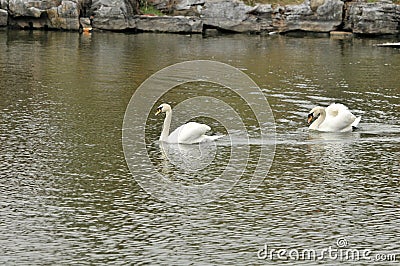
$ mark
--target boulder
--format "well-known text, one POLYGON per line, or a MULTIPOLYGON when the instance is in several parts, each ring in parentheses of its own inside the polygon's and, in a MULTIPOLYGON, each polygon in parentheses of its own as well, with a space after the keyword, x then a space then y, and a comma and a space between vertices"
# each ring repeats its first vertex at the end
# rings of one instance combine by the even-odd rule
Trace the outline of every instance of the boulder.
POLYGON ((77 3, 70 1, 62 1, 60 5, 51 9, 47 11, 48 17, 50 22, 48 26, 49 28, 69 30, 79 30, 80 25, 79 22, 79 12, 78 8, 77 3))
POLYGON ((8 8, 11 16, 14 17, 32 17, 36 18, 40 17, 41 13, 46 12, 46 10, 56 7, 60 5, 62 1, 60 0, 42 1, 36 0, 9 0, 8 4, 8 8))
POLYGON ((7 10, 8 8, 8 0, 0 0, 0 9, 7 10))
POLYGON ((277 31, 281 32, 296 31, 329 32, 337 29, 342 24, 343 2, 339 0, 314 0, 310 1, 306 1, 299 5, 288 5, 284 7, 278 6, 274 11, 273 24, 277 31))
POLYGON ((89 28, 91 29, 92 28, 91 23, 91 22, 90 18, 86 18, 82 17, 81 19, 80 17, 79 23, 80 21, 80 26, 85 29, 89 29, 89 28))
POLYGON ((132 19, 133 15, 134 15, 133 10, 126 1, 120 0, 121 1, 111 0, 93 0, 91 8, 93 15, 93 27, 98 29, 107 30, 124 30, 133 28, 135 25, 132 19))
POLYGON ((70 0, 72 1, 62 0, 36 1, 28 0, 9 0, 10 27, 11 26, 22 28, 45 28, 54 29, 77 30, 79 29, 79 23, 80 5, 78 4, 78 0, 70 0))
POLYGON ((394 4, 390 1, 383 1, 372 3, 356 2, 351 2, 347 4, 346 18, 344 22, 344 29, 353 31, 353 33, 359 34, 374 35, 395 34, 399 34, 400 16, 400 6, 394 4))
POLYGON ((232 0, 210 0, 212 1, 207 1, 201 11, 200 15, 206 28, 216 28, 222 30, 236 32, 260 32, 261 28, 261 25, 258 20, 256 15, 254 14, 259 6, 253 7, 249 6, 240 1, 232 0))
POLYGON ((4 27, 8 25, 8 14, 7 10, 1 9, 0 10, 0 27, 4 27))
POLYGON ((153 32, 158 32, 181 33, 202 33, 203 27, 202 20, 197 17, 173 16, 137 16, 135 20, 136 30, 140 31, 153 32))

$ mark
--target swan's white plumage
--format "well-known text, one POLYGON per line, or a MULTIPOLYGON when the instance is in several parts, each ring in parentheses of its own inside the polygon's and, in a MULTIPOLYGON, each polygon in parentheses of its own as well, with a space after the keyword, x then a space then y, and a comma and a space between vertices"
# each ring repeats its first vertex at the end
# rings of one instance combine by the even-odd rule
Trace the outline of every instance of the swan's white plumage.
POLYGON ((189 144, 194 143, 198 143, 209 140, 212 140, 211 136, 206 136, 205 133, 212 129, 207 125, 194 122, 190 122, 183 125, 182 125, 173 131, 168 137, 168 142, 171 143, 185 143, 189 144))
POLYGON ((157 114, 161 112, 166 112, 166 117, 165 117, 163 129, 160 137, 160 141, 171 143, 192 144, 203 142, 215 140, 223 136, 208 136, 204 134, 208 131, 212 129, 207 125, 194 122, 189 122, 181 126, 176 129, 169 135, 169 130, 171 121, 172 111, 170 105, 166 104, 161 104, 157 109, 157 114))
POLYGON ((309 116, 318 117, 309 127, 310 129, 315 130, 329 132, 349 132, 353 130, 353 127, 357 126, 361 119, 361 117, 357 117, 350 112, 347 107, 342 104, 338 104, 334 103, 326 108, 320 107, 316 107, 311 110, 309 116))

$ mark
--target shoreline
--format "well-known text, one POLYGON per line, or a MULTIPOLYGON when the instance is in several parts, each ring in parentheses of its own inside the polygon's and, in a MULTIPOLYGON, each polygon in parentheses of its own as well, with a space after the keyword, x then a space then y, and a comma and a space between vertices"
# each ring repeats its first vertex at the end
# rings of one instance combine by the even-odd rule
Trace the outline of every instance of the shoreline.
MULTIPOLYGON (((10 0, 0 5, 0 28, 39 30, 62 30, 83 32, 102 31, 127 32, 156 32, 186 34, 204 34, 208 31, 216 31, 220 33, 270 34, 286 34, 295 32, 314 33, 320 33, 343 32, 357 36, 379 37, 386 36, 400 36, 400 6, 389 0, 371 3, 354 1, 346 2, 338 0, 306 0, 302 4, 285 6, 266 4, 247 5, 240 1, 232 0, 194 0, 176 1, 174 5, 169 7, 171 15, 162 16, 133 14, 133 9, 127 7, 125 1, 94 1, 88 6, 84 6, 85 0, 59 1, 60 5, 42 1, 14 1, 10 0)), ((161 0, 153 5, 159 10, 163 11, 165 2, 161 0)))

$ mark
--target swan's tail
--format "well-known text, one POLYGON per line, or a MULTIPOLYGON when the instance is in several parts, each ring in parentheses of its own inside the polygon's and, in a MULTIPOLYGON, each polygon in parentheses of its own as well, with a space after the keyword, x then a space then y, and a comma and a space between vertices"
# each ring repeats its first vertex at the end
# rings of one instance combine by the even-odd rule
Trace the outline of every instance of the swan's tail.
POLYGON ((361 116, 357 117, 353 123, 351 125, 353 130, 357 129, 358 127, 358 125, 361 119, 361 116))

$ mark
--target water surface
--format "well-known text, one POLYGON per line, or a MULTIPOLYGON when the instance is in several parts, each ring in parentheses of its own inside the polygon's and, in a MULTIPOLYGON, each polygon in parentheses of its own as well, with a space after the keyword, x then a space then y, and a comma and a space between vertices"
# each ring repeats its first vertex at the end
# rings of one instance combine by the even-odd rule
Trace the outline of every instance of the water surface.
MULTIPOLYGON (((375 46, 380 41, 371 39, 335 40, 327 38, 231 35, 211 37, 159 34, 141 34, 95 33, 89 36, 65 32, 0 31, 0 174, 0 240, 2 264, 104 264, 209 265, 301 264, 297 261, 259 260, 256 253, 266 245, 273 248, 321 249, 336 246, 337 238, 346 238, 349 248, 370 249, 376 254, 399 254, 400 190, 400 91, 398 74, 400 70, 400 50, 375 46), (229 103, 241 112, 246 119, 251 140, 249 167, 234 188, 214 202, 194 207, 169 205, 152 197, 136 183, 126 164, 121 143, 123 115, 131 96, 143 81, 158 70, 175 63, 196 59, 217 60, 239 68, 256 81, 269 101, 276 121, 276 151, 271 170, 260 187, 254 191, 248 190, 252 167, 257 161, 261 143, 257 139, 257 124, 238 99, 229 103), (305 122, 308 111, 315 105, 327 105, 333 102, 343 103, 362 118, 359 131, 347 134, 322 134, 308 131, 305 122)), ((241 146, 247 143, 242 132, 235 132, 231 141, 222 139, 213 150, 218 158, 219 166, 201 168, 202 174, 185 172, 175 181, 201 184, 211 179, 228 160, 231 145, 241 146)), ((175 165, 161 156, 157 141, 163 118, 150 116, 146 130, 149 155, 157 168, 174 177, 175 165)), ((177 89, 163 99, 174 105, 188 96, 177 89)), ((200 92, 226 98, 226 92, 210 86, 204 86, 200 92)), ((206 120, 213 128, 213 133, 226 133, 217 121, 206 120)), ((148 173, 143 167, 143 178, 153 178, 148 173)), ((338 261, 328 260, 334 266, 338 261)))

